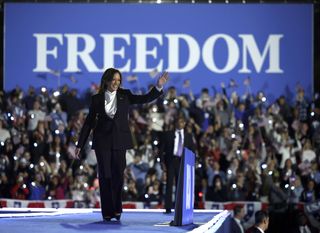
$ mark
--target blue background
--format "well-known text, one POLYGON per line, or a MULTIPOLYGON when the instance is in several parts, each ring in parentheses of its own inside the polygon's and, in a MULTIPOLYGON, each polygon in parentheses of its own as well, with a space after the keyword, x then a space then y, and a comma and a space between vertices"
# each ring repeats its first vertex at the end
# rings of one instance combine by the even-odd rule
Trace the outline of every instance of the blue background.
MULTIPOLYGON (((36 39, 32 34, 37 33, 87 33, 94 37, 96 42, 96 48, 92 55, 95 62, 100 69, 103 65, 103 42, 99 34, 104 33, 130 33, 131 46, 125 46, 125 55, 131 59, 131 68, 135 68, 135 41, 131 33, 181 33, 190 35, 196 39, 201 49, 205 40, 213 34, 227 34, 237 41, 240 52, 239 62, 233 70, 225 74, 214 73, 207 69, 201 58, 197 66, 189 73, 171 73, 169 85, 174 85, 182 92, 189 91, 182 88, 182 84, 185 79, 190 79, 192 90, 197 94, 203 87, 214 88, 220 91, 220 83, 225 82, 227 86, 231 78, 237 82, 238 87, 228 91, 236 90, 241 93, 247 92, 243 82, 249 74, 239 74, 238 70, 242 67, 242 42, 238 34, 253 34, 261 53, 269 34, 284 34, 280 42, 280 67, 284 70, 284 74, 267 74, 263 71, 269 67, 268 56, 263 65, 261 73, 257 74, 249 57, 247 66, 254 71, 251 76, 251 89, 255 92, 263 89, 266 93, 268 98, 273 99, 282 94, 292 97, 297 85, 304 87, 309 95, 312 91, 313 65, 312 31, 313 25, 313 6, 306 4, 164 4, 60 4, 5 3, 5 27, 4 86, 7 91, 18 85, 24 89, 31 85, 38 87, 45 85, 55 89, 58 87, 57 77, 51 74, 32 72, 36 65, 36 39)), ((79 60, 81 72, 77 73, 61 73, 61 83, 84 90, 89 87, 92 82, 96 83, 100 82, 101 73, 89 73, 79 60), (70 81, 71 75, 76 79, 77 83, 70 81)), ((53 46, 58 46, 58 60, 48 55, 48 66, 53 70, 62 70, 66 68, 66 38, 64 37, 64 45, 59 45, 54 39, 52 44, 48 44, 49 50, 53 46)), ((139 82, 128 83, 126 77, 134 73, 124 73, 123 86, 134 90, 138 87, 146 88, 148 84, 155 83, 148 73, 138 73, 139 82)), ((223 67, 226 61, 226 47, 217 41, 215 55, 217 67, 223 67)), ((163 47, 151 42, 149 46, 157 46, 158 58, 164 59, 164 68, 167 68, 167 41, 163 36, 163 47)), ((181 66, 185 64, 188 51, 183 43, 180 50, 181 66)), ((148 67, 154 67, 160 60, 149 57, 148 67)), ((116 61, 116 67, 121 67, 126 63, 118 57, 116 61)))

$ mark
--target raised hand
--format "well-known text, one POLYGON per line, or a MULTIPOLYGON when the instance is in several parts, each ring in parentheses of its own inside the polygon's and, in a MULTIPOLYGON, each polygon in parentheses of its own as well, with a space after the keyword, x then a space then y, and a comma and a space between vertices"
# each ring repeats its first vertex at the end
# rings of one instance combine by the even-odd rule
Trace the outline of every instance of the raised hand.
POLYGON ((72 158, 73 159, 81 159, 79 157, 81 149, 77 147, 76 147, 74 151, 74 153, 70 153, 72 158))
POLYGON ((164 84, 168 81, 169 77, 169 76, 168 72, 163 72, 159 78, 158 77, 157 83, 157 87, 162 88, 164 84))

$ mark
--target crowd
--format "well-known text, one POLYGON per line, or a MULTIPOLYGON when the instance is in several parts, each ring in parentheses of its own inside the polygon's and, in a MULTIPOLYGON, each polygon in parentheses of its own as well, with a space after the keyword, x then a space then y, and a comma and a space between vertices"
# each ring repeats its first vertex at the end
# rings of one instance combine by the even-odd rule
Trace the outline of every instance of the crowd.
MULTIPOLYGON (((262 92, 245 94, 241 96, 222 85, 220 93, 212 93, 204 87, 199 95, 177 93, 176 87, 169 87, 161 98, 150 104, 133 107, 130 112, 130 126, 135 149, 127 151, 127 167, 125 171, 125 183, 123 194, 123 201, 141 201, 148 203, 155 202, 162 206, 167 174, 163 171, 161 149, 163 131, 173 129, 175 120, 180 114, 187 119, 186 130, 192 134, 197 146, 196 159, 195 205, 200 208, 203 201, 260 201, 269 202, 271 210, 278 212, 285 211, 298 202, 312 202, 320 198, 320 100, 318 96, 308 100, 302 88, 298 89, 294 99, 287 99, 281 95, 271 104, 262 92)), ((81 98, 76 90, 64 86, 59 93, 50 91, 45 88, 38 90, 32 87, 25 93, 19 87, 7 93, 0 92, 0 198, 26 199, 31 200, 70 199, 86 202, 87 206, 94 207, 99 198, 99 188, 95 155, 89 140, 81 155, 81 160, 72 161, 69 153, 73 153, 81 127, 88 112, 89 97, 96 91, 92 88, 81 98)))

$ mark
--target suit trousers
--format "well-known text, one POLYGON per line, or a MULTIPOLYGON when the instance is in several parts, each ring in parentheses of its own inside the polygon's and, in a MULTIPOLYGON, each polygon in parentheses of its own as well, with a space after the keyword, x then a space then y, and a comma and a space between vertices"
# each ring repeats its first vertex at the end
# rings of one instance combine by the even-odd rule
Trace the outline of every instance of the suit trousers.
POLYGON ((175 182, 176 191, 177 189, 179 173, 180 169, 181 157, 175 156, 172 155, 172 158, 166 163, 167 173, 166 191, 165 196, 165 209, 167 210, 171 210, 172 207, 173 209, 172 203, 173 183, 174 180, 175 182))
POLYGON ((122 213, 122 194, 124 179, 124 171, 126 164, 125 158, 126 150, 99 149, 97 147, 95 150, 98 166, 98 172, 100 192, 100 204, 102 212, 102 217, 111 217, 115 215, 115 213, 122 213), (111 169, 109 173, 107 169, 111 169))

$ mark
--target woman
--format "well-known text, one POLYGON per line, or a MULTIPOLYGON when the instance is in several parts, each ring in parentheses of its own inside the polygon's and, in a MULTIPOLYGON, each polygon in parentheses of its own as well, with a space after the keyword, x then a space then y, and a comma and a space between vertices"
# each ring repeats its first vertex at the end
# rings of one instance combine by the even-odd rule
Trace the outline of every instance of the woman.
POLYGON ((95 151, 98 164, 98 170, 100 186, 101 203, 102 215, 105 221, 109 221, 113 218, 120 220, 122 209, 121 193, 123 188, 123 180, 124 170, 126 166, 125 154, 127 149, 132 149, 132 144, 131 135, 128 122, 128 116, 129 106, 133 104, 140 104, 153 101, 161 95, 163 86, 168 81, 168 73, 164 72, 157 81, 157 85, 150 90, 146 95, 134 95, 128 90, 120 88, 122 77, 120 71, 113 68, 108 68, 102 76, 99 93, 92 97, 89 113, 82 127, 77 146, 75 150, 74 158, 79 159, 80 150, 83 148, 92 128, 93 130, 93 138, 92 147, 95 151))

